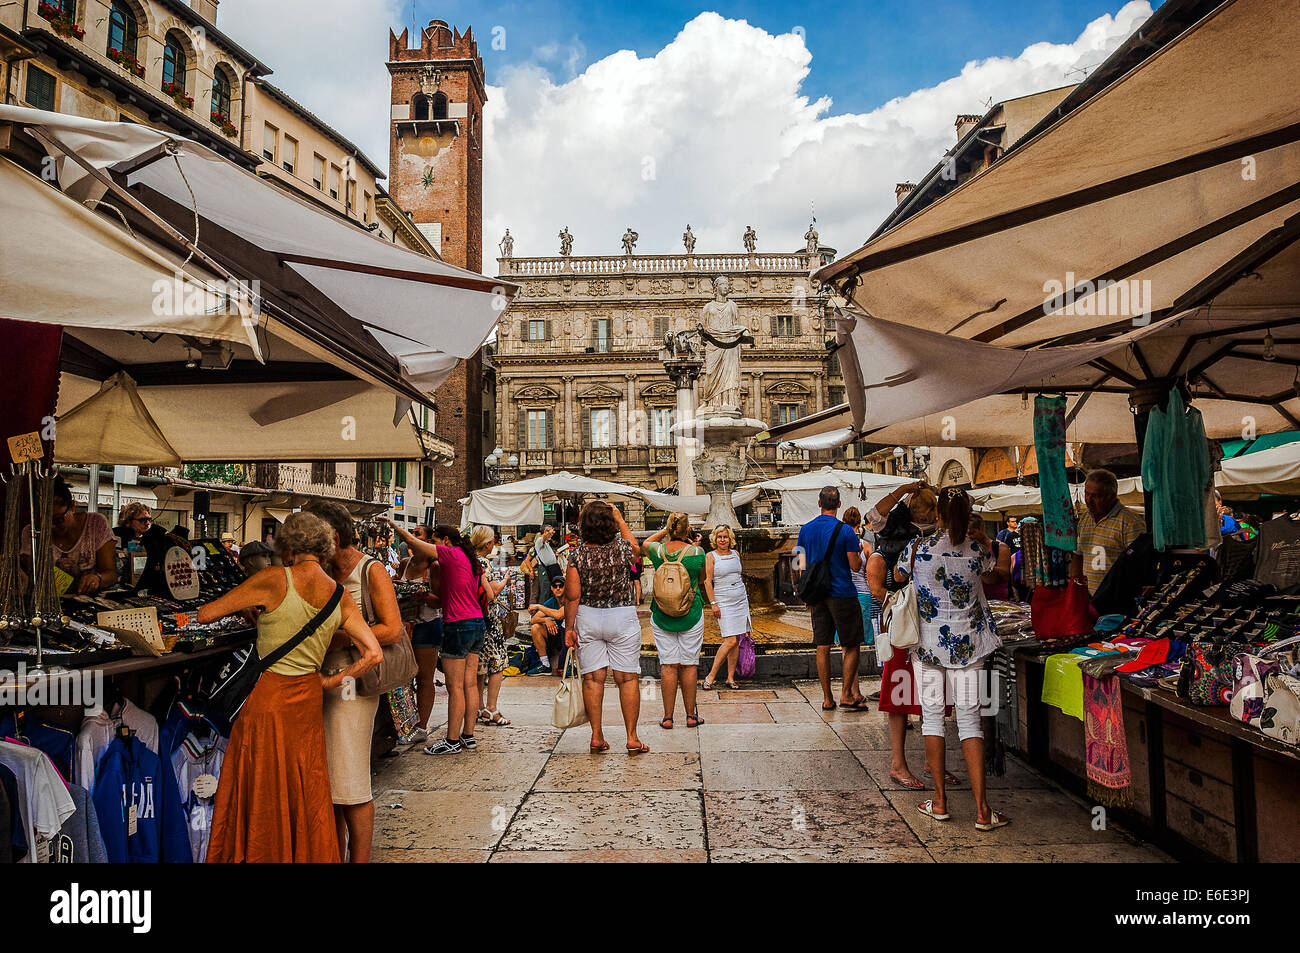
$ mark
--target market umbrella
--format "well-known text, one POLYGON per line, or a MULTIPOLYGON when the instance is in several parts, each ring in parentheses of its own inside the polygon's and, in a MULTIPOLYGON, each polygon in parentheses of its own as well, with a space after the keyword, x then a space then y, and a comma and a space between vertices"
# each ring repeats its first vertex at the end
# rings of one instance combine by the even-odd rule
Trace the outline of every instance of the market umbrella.
POLYGON ((783 525, 801 525, 819 514, 818 495, 824 486, 835 486, 840 489, 843 507, 855 506, 864 511, 897 488, 912 482, 912 478, 879 474, 863 471, 824 467, 804 473, 757 482, 740 487, 742 491, 749 490, 775 492, 781 496, 781 517, 783 525))
POLYGON ((1261 244, 1274 230, 1286 228, 1282 242, 1294 241, 1300 209, 1300 98, 1283 94, 1300 70, 1300 21, 1293 4, 1264 0, 1227 0, 1158 52, 950 193, 816 274, 869 314, 922 329, 1020 348, 1092 331, 1103 332, 1134 317, 1158 319, 1203 306, 1254 263, 1237 257, 1253 249, 1264 261, 1275 250, 1261 244))
POLYGON ((616 500, 635 500, 641 491, 636 487, 592 478, 564 471, 472 491, 462 508, 462 525, 476 524, 497 525, 537 525, 543 522, 544 504, 547 499, 579 498, 591 495, 616 500))

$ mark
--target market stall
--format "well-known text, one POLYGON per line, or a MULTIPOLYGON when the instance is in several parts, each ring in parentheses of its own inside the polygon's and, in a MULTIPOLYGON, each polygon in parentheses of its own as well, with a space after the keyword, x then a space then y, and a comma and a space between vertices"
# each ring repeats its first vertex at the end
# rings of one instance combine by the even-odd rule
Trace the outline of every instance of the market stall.
MULTIPOLYGON (((1285 514, 1261 524, 1257 540, 1221 528, 1212 490, 1249 496, 1246 485, 1288 487, 1286 464, 1218 461, 1219 441, 1297 428, 1300 416, 1295 302, 1300 294, 1300 103, 1256 94, 1300 69, 1300 21, 1267 0, 1229 0, 1179 30, 1146 32, 1161 40, 1137 57, 1127 44, 993 165, 815 275, 841 295, 837 333, 848 403, 769 434, 800 446, 858 439, 879 445, 1035 446, 1044 518, 1022 540, 1024 578, 1034 586, 1031 606, 999 605, 996 625, 1005 645, 986 661, 1002 677, 996 712, 1000 740, 1173 850, 1225 860, 1291 859, 1300 847, 1300 823, 1286 810, 1300 784, 1300 553, 1300 523, 1285 514), (1136 441, 1143 479, 1144 519, 1115 504, 1077 512, 1065 472, 1064 443, 1132 443, 1136 441)), ((1180 4, 1170 3, 1156 17, 1176 17, 1180 4)))
POLYGON ((840 488, 843 507, 856 506, 863 512, 899 486, 913 482, 912 478, 900 477, 862 471, 837 469, 828 466, 802 474, 762 481, 741 487, 741 491, 761 491, 779 494, 781 505, 781 524, 788 526, 800 526, 819 515, 818 494, 823 487, 832 485, 840 488))

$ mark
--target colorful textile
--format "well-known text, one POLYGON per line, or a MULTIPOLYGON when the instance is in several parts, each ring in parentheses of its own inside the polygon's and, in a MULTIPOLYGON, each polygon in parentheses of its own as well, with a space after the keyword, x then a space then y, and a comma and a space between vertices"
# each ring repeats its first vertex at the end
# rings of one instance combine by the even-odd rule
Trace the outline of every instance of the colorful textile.
POLYGON ((1132 797, 1131 789, 1132 777, 1123 720, 1120 680, 1114 676, 1098 679, 1085 674, 1083 678, 1085 718, 1085 759, 1090 797, 1107 806, 1118 806, 1131 803, 1132 797))
POLYGON ((1043 524, 1035 518, 1030 517, 1021 522, 1022 554, 1022 581, 1025 588, 1032 588, 1041 585, 1050 585, 1050 576, 1043 524))
POLYGON ((1150 413, 1142 459, 1143 488, 1151 493, 1153 538, 1155 547, 1162 551, 1177 547, 1201 548, 1206 545, 1204 491, 1211 474, 1208 446, 1200 410, 1186 407, 1178 388, 1170 390, 1166 408, 1154 408, 1150 413))
POLYGON ((1057 708, 1067 715, 1084 720, 1083 694, 1083 677, 1079 666, 1084 660, 1083 656, 1071 654, 1056 654, 1046 658, 1041 701, 1057 708))
POLYGON ((390 709, 394 725, 400 738, 410 734, 418 724, 418 713, 415 694, 411 688, 402 686, 387 693, 390 709))
POLYGON ((1045 541, 1048 546, 1072 552, 1076 545, 1076 523, 1065 464, 1065 422, 1066 400, 1064 396, 1041 396, 1035 397, 1034 416, 1035 446, 1045 530, 1045 541))

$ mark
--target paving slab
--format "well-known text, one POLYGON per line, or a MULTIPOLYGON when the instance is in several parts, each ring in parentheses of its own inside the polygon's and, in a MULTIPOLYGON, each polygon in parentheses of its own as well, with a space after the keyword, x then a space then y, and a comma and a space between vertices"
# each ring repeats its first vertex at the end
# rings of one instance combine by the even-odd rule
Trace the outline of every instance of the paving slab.
POLYGON ((380 775, 375 786, 377 792, 389 790, 432 791, 527 791, 533 786, 548 758, 546 753, 467 751, 452 755, 429 756, 418 749, 412 749, 393 761, 380 775))
POLYGON ((770 751, 757 758, 751 751, 701 753, 705 789, 710 791, 847 790, 876 790, 876 785, 855 757, 847 750, 833 751, 770 751))
POLYGON ((372 850, 371 863, 487 863, 494 853, 490 850, 426 848, 390 848, 372 850))
POLYGON ((642 791, 697 790, 702 786, 699 754, 690 752, 647 753, 631 757, 611 741, 611 750, 603 754, 556 754, 551 756, 541 776, 532 787, 535 792, 562 791, 642 791))
MULTIPOLYGON (((668 752, 698 752, 700 748, 699 729, 687 729, 683 728, 665 729, 653 724, 638 724, 638 737, 651 748, 651 753, 668 752)), ((591 733, 588 724, 566 730, 553 749, 555 754, 589 754, 591 733)), ((620 719, 616 727, 607 725, 605 729, 605 739, 611 743, 611 752, 619 742, 625 743, 626 738, 623 724, 620 719)))
POLYGON ((824 724, 706 724, 699 729, 700 749, 703 753, 774 751, 823 751, 844 750, 844 745, 836 733, 824 724))
POLYGON ((991 791, 989 798, 992 808, 1011 817, 1013 822, 1007 827, 991 832, 981 832, 974 829, 975 810, 969 789, 961 789, 949 793, 948 804, 951 820, 947 822, 936 821, 920 813, 917 808, 931 793, 922 791, 884 791, 885 795, 922 842, 929 848, 964 847, 1004 847, 1012 845, 1118 844, 1126 842, 1126 834, 1113 823, 1103 830, 1094 830, 1090 811, 1064 793, 1048 789, 991 791))
POLYGON ((823 720, 815 710, 804 701, 794 702, 777 701, 769 703, 765 706, 774 722, 786 724, 824 724, 823 720))
MULTIPOLYGON (((724 849, 710 850, 709 859, 711 863, 935 863, 931 852, 920 846, 913 847, 849 848, 724 849)), ((500 851, 494 857, 501 856, 500 851)))
POLYGON ((530 793, 513 818, 500 845, 503 850, 705 849, 701 794, 697 791, 663 791, 648 796, 641 792, 552 792, 530 793))
POLYGON ((699 713, 705 720, 706 724, 759 724, 772 722, 772 717, 764 703, 719 703, 710 705, 699 704, 699 713))
MULTIPOLYGON (((1001 776, 986 774, 986 787, 990 790, 1042 788, 1057 789, 1057 786, 1013 756, 1008 755, 1005 760, 1005 773, 1001 776)), ((891 752, 886 750, 855 749, 853 753, 883 790, 909 790, 903 784, 890 777, 891 752)), ((959 778, 960 782, 953 790, 970 790, 969 775, 964 759, 950 756, 947 760, 947 770, 959 778)), ((908 763, 915 777, 925 782, 927 790, 933 786, 926 774, 924 757, 909 757, 908 763)))
POLYGON ((705 792, 705 808, 710 850, 795 850, 815 848, 858 849, 868 845, 875 850, 923 847, 918 839, 874 786, 870 791, 785 791, 705 792))
POLYGON ((427 849, 490 850, 499 843, 512 817, 524 798, 524 792, 454 791, 401 791, 393 790, 376 799, 375 849, 385 855, 392 850, 427 849))
POLYGON ((598 849, 594 850, 499 850, 492 854, 490 863, 701 863, 709 861, 709 853, 701 849, 676 850, 672 849, 598 849))
MULTIPOLYGON (((872 712, 864 713, 854 721, 847 718, 829 722, 831 726, 851 750, 891 750, 888 715, 872 712)), ((918 718, 912 718, 913 729, 905 732, 904 745, 910 759, 914 753, 923 756, 924 742, 918 718)), ((950 724, 945 734, 945 747, 951 752, 960 750, 960 742, 954 726, 950 724)))
POLYGON ((478 754, 509 752, 548 753, 553 750, 563 734, 564 730, 548 726, 517 725, 503 726, 487 726, 480 724, 475 727, 475 738, 478 745, 478 754))

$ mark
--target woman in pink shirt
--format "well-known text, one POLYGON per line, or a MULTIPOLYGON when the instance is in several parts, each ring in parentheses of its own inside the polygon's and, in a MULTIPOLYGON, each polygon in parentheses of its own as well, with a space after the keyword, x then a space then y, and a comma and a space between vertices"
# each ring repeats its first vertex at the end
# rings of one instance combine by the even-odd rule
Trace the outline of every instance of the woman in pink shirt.
POLYGON ((413 553, 425 556, 438 565, 440 573, 443 621, 443 640, 441 654, 448 692, 447 738, 422 749, 430 755, 454 754, 477 747, 473 733, 478 707, 476 702, 479 656, 483 649, 486 632, 485 616, 480 596, 482 568, 468 536, 463 536, 451 525, 439 525, 433 530, 434 543, 422 541, 386 517, 381 516, 408 545, 413 553))

